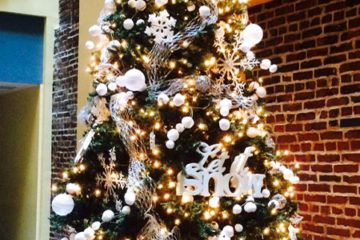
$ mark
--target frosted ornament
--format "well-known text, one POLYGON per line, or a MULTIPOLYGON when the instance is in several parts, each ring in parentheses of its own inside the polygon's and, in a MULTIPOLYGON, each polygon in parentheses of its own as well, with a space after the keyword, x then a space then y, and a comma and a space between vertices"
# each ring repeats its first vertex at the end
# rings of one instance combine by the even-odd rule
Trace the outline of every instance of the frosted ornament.
POLYGON ((140 11, 144 11, 145 10, 147 5, 146 6, 146 2, 142 0, 137 0, 135 6, 136 10, 140 11))
POLYGON ((99 83, 96 88, 96 91, 99 96, 105 96, 107 94, 107 90, 108 90, 106 85, 103 83, 99 83))
POLYGON ((52 204, 52 209, 57 215, 61 216, 65 216, 72 212, 72 211, 74 207, 74 202, 71 196, 65 193, 61 193, 63 194, 59 194, 53 199, 52 204))
POLYGON ((196 6, 193 4, 188 6, 187 7, 187 11, 191 12, 195 10, 196 6))
POLYGON ((159 7, 160 7, 168 3, 168 0, 155 0, 155 4, 159 7))
POLYGON ((169 97, 164 93, 160 93, 157 99, 158 101, 159 102, 163 104, 167 104, 169 101, 169 97))
POLYGON ((259 98, 263 98, 267 96, 266 95, 267 93, 265 88, 263 87, 258 87, 256 90, 256 94, 259 98))
POLYGON ((130 30, 134 27, 134 23, 132 19, 129 18, 127 19, 123 22, 123 26, 126 30, 130 30))
POLYGON ((70 194, 77 194, 79 192, 79 188, 77 184, 72 183, 68 183, 66 186, 66 192, 70 194))
POLYGON ((236 156, 231 166, 229 174, 222 175, 227 168, 223 167, 224 163, 229 157, 227 152, 221 152, 221 145, 219 144, 209 145, 202 141, 196 152, 201 153, 202 157, 199 163, 190 163, 185 166, 186 177, 182 172, 178 172, 176 194, 181 196, 184 192, 193 195, 210 196, 209 185, 211 179, 214 183, 213 196, 220 197, 234 197, 238 196, 244 192, 247 192, 252 189, 254 197, 261 197, 261 190, 265 176, 264 174, 252 174, 245 165, 249 157, 252 156, 252 147, 247 147, 244 152, 236 156), (211 161, 208 158, 215 155, 215 159, 211 161), (231 184, 235 189, 230 188, 231 184), (207 167, 204 167, 205 163, 207 163, 207 167))
POLYGON ((269 68, 269 72, 272 73, 274 73, 278 70, 278 66, 276 64, 272 64, 269 68))
POLYGON ((125 203, 131 206, 132 205, 135 203, 136 197, 135 193, 131 190, 127 190, 127 191, 124 196, 125 203))
POLYGON ((117 84, 114 82, 110 82, 108 85, 108 90, 112 91, 113 93, 117 88, 117 84))
POLYGON ((179 93, 177 93, 174 98, 173 101, 174 101, 174 105, 178 107, 182 106, 184 104, 185 100, 185 96, 179 93))
POLYGON ((145 77, 144 73, 139 70, 135 68, 134 68, 132 69, 131 69, 126 72, 122 81, 122 84, 128 89, 132 91, 144 91, 146 88, 145 77))
POLYGON ((95 231, 90 227, 89 227, 84 230, 84 234, 87 239, 93 239, 95 235, 95 231))
POLYGON ((221 116, 224 116, 225 117, 229 115, 230 109, 228 107, 224 106, 220 108, 220 112, 221 116))
POLYGON ((92 25, 89 29, 89 32, 91 36, 95 37, 100 35, 102 31, 100 27, 101 26, 96 25, 92 25))
POLYGON ((105 222, 110 222, 114 217, 114 212, 111 210, 107 210, 103 212, 102 217, 102 221, 105 222))
POLYGON ((223 232, 229 237, 230 237, 230 238, 234 236, 234 228, 232 226, 228 225, 224 226, 224 227, 222 231, 223 232))
POLYGON ((241 213, 242 212, 242 208, 241 205, 237 204, 236 203, 233 207, 232 211, 234 215, 237 215, 241 213))
POLYGON ((85 47, 90 50, 94 49, 95 45, 94 42, 89 40, 90 41, 86 41, 85 43, 85 47))
POLYGON ((97 222, 92 223, 91 228, 96 231, 96 230, 100 229, 101 223, 99 221, 95 221, 97 222))
POLYGON ((260 42, 262 40, 263 36, 263 31, 261 27, 259 25, 255 24, 249 24, 249 25, 245 27, 245 28, 241 33, 244 40, 244 42, 246 42, 252 46, 254 46, 260 42))
POLYGON ((137 27, 138 26, 143 24, 146 22, 142 19, 138 19, 136 22, 137 27))
POLYGON ((211 208, 215 208, 219 207, 220 203, 220 201, 219 197, 213 196, 215 197, 211 197, 209 200, 209 205, 211 208))
POLYGON ((166 141, 166 144, 165 144, 168 149, 173 149, 175 146, 175 142, 171 140, 166 141))
POLYGON ((222 131, 226 131, 230 129, 230 121, 227 119, 221 119, 219 122, 219 126, 222 131))
POLYGON ((264 70, 265 70, 269 69, 271 65, 271 61, 268 59, 263 59, 260 64, 260 68, 264 70))
POLYGON ((257 209, 257 207, 255 203, 251 202, 247 202, 244 207, 245 212, 250 213, 255 212, 257 209))
POLYGON ((176 130, 180 133, 182 133, 185 129, 184 125, 182 123, 178 123, 177 125, 176 123, 176 130))
POLYGON ((121 213, 125 215, 129 215, 131 211, 131 210, 129 206, 125 206, 121 209, 121 213))
POLYGON ((168 139, 174 141, 174 143, 177 139, 178 141, 179 136, 179 132, 175 129, 172 129, 168 131, 167 135, 168 139))
POLYGON ((251 138, 254 138, 258 136, 259 132, 259 131, 258 129, 253 127, 249 127, 246 132, 246 135, 251 138))
POLYGON ((87 240, 86 236, 85 236, 84 232, 80 232, 76 234, 74 238, 74 240, 87 240))
POLYGON ((193 127, 194 123, 194 121, 192 117, 188 116, 187 117, 183 117, 181 122, 185 128, 189 129, 193 127))
POLYGON ((201 6, 199 9, 199 15, 203 18, 205 18, 209 16, 210 14, 210 8, 207 6, 201 6))
POLYGON ((270 192, 269 189, 263 189, 262 191, 262 195, 264 198, 268 198, 270 196, 270 192))
POLYGON ((246 54, 247 59, 251 61, 251 60, 255 59, 255 55, 252 51, 248 51, 246 54))
POLYGON ((236 232, 242 232, 243 230, 243 226, 240 224, 235 224, 235 226, 234 227, 236 232))

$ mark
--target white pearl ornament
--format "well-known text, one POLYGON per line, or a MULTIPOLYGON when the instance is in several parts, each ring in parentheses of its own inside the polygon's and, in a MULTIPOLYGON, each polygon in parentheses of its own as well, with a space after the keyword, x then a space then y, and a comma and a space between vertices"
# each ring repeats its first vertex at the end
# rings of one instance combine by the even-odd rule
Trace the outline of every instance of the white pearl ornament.
POLYGON ((84 230, 84 234, 87 239, 93 239, 95 235, 95 231, 90 227, 89 227, 84 230))
POLYGON ((111 210, 107 210, 103 212, 102 217, 102 221, 105 222, 110 222, 114 217, 114 212, 111 210))
POLYGON ((193 127, 194 123, 194 121, 192 117, 188 116, 187 117, 183 117, 181 122, 185 128, 189 129, 193 127))
POLYGON ((124 197, 125 203, 131 206, 132 205, 135 203, 136 197, 135 193, 133 191, 129 190, 125 193, 124 197))
POLYGON ((92 50, 95 46, 94 42, 89 40, 90 41, 86 41, 85 46, 87 49, 92 50))
POLYGON ((209 16, 210 14, 210 8, 207 6, 201 6, 199 9, 199 13, 202 18, 205 18, 209 16))
POLYGON ((175 146, 175 142, 171 140, 167 140, 169 141, 166 141, 166 147, 169 149, 173 149, 175 146))
POLYGON ((146 89, 145 76, 143 72, 135 68, 134 68, 127 71, 124 76, 122 83, 126 88, 132 91, 143 91, 146 89))
POLYGON ((234 236, 234 228, 232 226, 228 225, 224 226, 224 227, 222 231, 223 232, 229 237, 230 237, 230 238, 234 236))
POLYGON ((130 207, 128 206, 124 206, 121 210, 121 212, 125 215, 129 215, 131 211, 130 207))
POLYGON ((226 131, 230 129, 230 121, 227 119, 221 119, 219 122, 219 126, 222 131, 226 131))
POLYGON ((134 27, 134 23, 132 19, 129 18, 127 19, 123 22, 123 26, 126 30, 130 30, 134 27))
POLYGON ((168 131, 167 135, 168 139, 175 142, 177 139, 178 141, 179 136, 179 132, 175 129, 172 129, 168 131))
POLYGON ((235 204, 233 207, 232 211, 234 215, 237 215, 241 213, 242 212, 242 208, 239 204, 235 204))
POLYGON ((91 36, 95 37, 100 35, 102 31, 100 27, 101 26, 96 25, 92 25, 89 29, 89 32, 91 36))
POLYGON ((169 97, 164 93, 160 93, 158 97, 158 102, 160 102, 164 104, 167 104, 169 101, 169 97))
POLYGON ((243 226, 241 224, 237 224, 233 227, 235 227, 235 231, 238 232, 242 232, 243 230, 243 226))
POLYGON ((65 216, 72 212, 72 211, 74 207, 74 202, 71 196, 65 193, 61 193, 63 194, 59 194, 53 199, 52 204, 52 209, 57 215, 61 216, 65 216))
POLYGON ((185 100, 185 96, 181 95, 183 94, 177 93, 174 98, 173 100, 175 105, 175 106, 179 107, 184 104, 185 100))
POLYGON ((182 133, 185 129, 184 125, 182 123, 178 123, 177 125, 176 123, 176 130, 180 133, 182 133))
POLYGON ((274 73, 278 70, 278 66, 276 64, 272 64, 269 68, 269 72, 272 73, 274 73))
POLYGON ((155 0, 155 4, 159 7, 160 7, 168 3, 168 0, 155 0))
POLYGON ((268 198, 270 196, 270 192, 269 189, 263 189, 262 191, 262 195, 264 198, 268 198))
POLYGON ((80 232, 76 234, 74 238, 74 240, 86 240, 87 239, 84 233, 85 232, 80 232))
POLYGON ((263 59, 260 64, 260 68, 264 70, 265 70, 269 69, 271 65, 271 61, 268 59, 263 59))
POLYGON ((107 90, 108 90, 106 85, 102 83, 99 83, 96 88, 96 91, 99 96, 105 96, 107 94, 107 90))
POLYGON ((244 39, 244 42, 246 42, 250 44, 252 46, 254 46, 262 40, 263 36, 263 31, 261 27, 259 25, 255 24, 249 24, 243 31, 241 34, 244 39))
POLYGON ((244 207, 245 212, 250 213, 255 212, 257 210, 257 206, 252 202, 247 202, 244 207))
POLYGON ((95 221, 97 222, 92 223, 91 228, 96 231, 97 230, 100 228, 101 224, 99 221, 95 221))
POLYGON ((256 90, 256 94, 259 98, 263 98, 266 97, 266 93, 267 95, 266 90, 264 87, 258 87, 256 90))

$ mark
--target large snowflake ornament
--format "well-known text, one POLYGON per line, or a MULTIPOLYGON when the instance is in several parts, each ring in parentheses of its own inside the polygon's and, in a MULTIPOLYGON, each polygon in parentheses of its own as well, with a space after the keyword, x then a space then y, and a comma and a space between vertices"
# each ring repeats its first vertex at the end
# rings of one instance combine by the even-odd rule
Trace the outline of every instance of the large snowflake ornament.
POLYGON ((109 151, 110 157, 108 160, 109 162, 107 165, 106 160, 103 154, 98 154, 98 158, 102 167, 104 171, 96 176, 96 178, 97 184, 103 186, 105 189, 105 201, 108 201, 111 196, 115 201, 118 200, 118 196, 116 190, 121 189, 123 189, 126 185, 127 181, 125 177, 121 172, 119 173, 114 170, 115 166, 116 158, 115 148, 114 148, 109 151))
POLYGON ((177 20, 170 16, 167 10, 162 10, 158 14, 154 13, 149 15, 148 22, 150 23, 150 27, 146 27, 145 32, 147 35, 155 37, 154 41, 159 44, 160 43, 165 40, 171 39, 173 37, 174 33, 172 29, 174 28, 177 20))

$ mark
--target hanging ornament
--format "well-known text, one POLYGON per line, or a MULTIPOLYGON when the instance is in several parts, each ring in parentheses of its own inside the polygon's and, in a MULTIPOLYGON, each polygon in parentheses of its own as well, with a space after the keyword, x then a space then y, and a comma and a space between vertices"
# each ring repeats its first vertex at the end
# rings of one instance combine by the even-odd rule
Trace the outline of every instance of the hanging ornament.
POLYGON ((139 26, 145 23, 146 22, 142 19, 138 19, 136 22, 136 25, 139 26))
POLYGON ((137 0, 135 6, 136 10, 140 11, 144 11, 146 9, 146 5, 147 6, 145 1, 143 0, 137 0))
POLYGON ((179 132, 175 129, 172 129, 168 131, 167 135, 168 139, 175 142, 177 139, 178 141, 179 136, 179 132))
POLYGON ((264 70, 265 70, 269 69, 271 65, 271 61, 268 59, 263 59, 260 64, 260 68, 264 70))
POLYGON ((246 26, 246 27, 242 32, 242 36, 245 42, 251 45, 251 46, 255 46, 257 44, 262 40, 263 36, 263 31, 261 27, 259 25, 255 24, 250 24, 246 26))
POLYGON ((269 189, 263 189, 262 191, 262 195, 264 198, 268 198, 270 196, 270 192, 269 189))
POLYGON ((251 60, 255 59, 255 55, 254 52, 250 51, 249 50, 246 54, 247 59, 251 61, 251 60))
POLYGON ((134 23, 132 19, 129 18, 127 19, 123 22, 123 26, 126 30, 130 30, 134 27, 134 23))
POLYGON ((176 130, 180 133, 182 133, 185 129, 184 125, 182 123, 178 123, 177 125, 176 123, 176 130))
POLYGON ((102 31, 100 27, 101 26, 96 25, 92 25, 89 29, 89 32, 91 36, 95 37, 100 35, 102 31))
POLYGON ((161 7, 168 3, 168 0, 155 0, 155 4, 159 7, 161 7))
POLYGON ((94 222, 91 226, 92 229, 96 231, 99 229, 100 229, 101 223, 99 221, 95 221, 97 222, 94 222))
POLYGON ((132 205, 135 203, 136 197, 135 193, 131 190, 127 190, 127 191, 124 196, 125 202, 127 204, 131 206, 132 205))
POLYGON ((174 105, 178 107, 179 107, 184 104, 185 100, 185 96, 179 93, 177 93, 174 98, 173 101, 174 101, 174 105))
POLYGON ((139 70, 135 68, 134 68, 127 71, 121 80, 122 80, 120 84, 124 86, 128 89, 132 91, 139 91, 141 92, 145 90, 147 86, 146 87, 145 79, 145 75, 139 70))
POLYGON ((258 136, 259 132, 259 131, 258 129, 253 127, 249 127, 246 132, 246 135, 251 138, 254 138, 258 136))
POLYGON ((190 12, 194 11, 196 7, 193 3, 192 5, 187 6, 187 10, 190 12))
POLYGON ((90 227, 89 227, 84 230, 84 234, 87 240, 88 239, 93 239, 95 236, 95 231, 90 227))
POLYGON ((102 221, 105 222, 110 222, 114 217, 114 212, 111 210, 105 210, 102 215, 102 221))
POLYGON ((173 149, 175 146, 175 142, 171 140, 167 140, 169 141, 166 141, 166 147, 169 149, 173 149))
POLYGON ((66 186, 66 192, 72 195, 74 194, 78 194, 80 193, 80 189, 79 185, 72 183, 68 183, 66 186))
POLYGON ((107 93, 108 88, 107 87, 104 83, 99 83, 96 88, 96 91, 99 96, 105 96, 107 93))
POLYGON ((266 90, 264 87, 259 87, 256 89, 256 93, 259 98, 263 98, 266 97, 266 93, 267 95, 266 90))
POLYGON ((184 204, 188 203, 193 202, 194 198, 193 195, 189 194, 191 193, 183 192, 185 193, 182 193, 181 203, 184 204))
POLYGON ((169 101, 169 97, 164 93, 160 93, 157 99, 159 103, 165 104, 166 105, 169 101))
POLYGON ((242 212, 242 208, 239 204, 235 204, 233 207, 232 211, 234 215, 237 215, 241 213, 242 212))
POLYGON ((235 226, 234 227, 236 232, 242 232, 243 230, 243 226, 240 224, 235 224, 235 226))
POLYGON ((220 203, 220 201, 219 197, 213 196, 215 197, 211 197, 209 200, 209 205, 211 208, 215 208, 219 207, 220 203))
POLYGON ((226 131, 230 129, 230 121, 228 119, 224 119, 224 118, 219 121, 219 126, 222 131, 226 131))
POLYGON ((269 72, 272 73, 274 73, 278 70, 278 66, 276 64, 272 64, 269 68, 269 72))
POLYGON ((188 116, 187 117, 183 117, 181 122, 185 128, 189 129, 193 127, 194 123, 194 121, 192 117, 188 116))
POLYGON ((95 46, 94 42, 89 40, 90 41, 86 41, 85 43, 85 47, 90 50, 92 50, 95 46))
POLYGON ((234 235, 234 228, 232 226, 228 225, 224 226, 224 227, 222 231, 224 233, 229 237, 232 238, 234 235))
POLYGON ((65 216, 72 212, 72 211, 74 207, 74 202, 71 195, 65 194, 67 193, 61 193, 63 194, 59 194, 53 199, 52 204, 52 209, 57 215, 61 216, 65 216))
POLYGON ((129 206, 125 206, 121 209, 121 213, 125 215, 129 215, 131 211, 131 210, 129 206))
POLYGON ((201 6, 199 9, 199 13, 202 18, 206 18, 206 17, 210 16, 210 9, 209 7, 204 5, 205 6, 201 6))
POLYGON ((244 207, 245 212, 250 213, 255 212, 257 209, 257 207, 255 203, 253 202, 247 202, 244 207))
POLYGON ((80 232, 76 234, 74 238, 74 240, 87 240, 86 236, 85 236, 84 232, 80 232))

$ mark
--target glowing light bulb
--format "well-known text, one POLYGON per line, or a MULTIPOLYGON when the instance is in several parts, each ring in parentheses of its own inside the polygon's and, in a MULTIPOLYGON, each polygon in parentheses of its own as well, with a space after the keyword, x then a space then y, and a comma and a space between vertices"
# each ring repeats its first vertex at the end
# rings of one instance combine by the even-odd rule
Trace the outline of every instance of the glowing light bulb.
POLYGON ((263 230, 263 234, 265 235, 269 235, 270 233, 270 229, 271 228, 267 227, 263 230))
POLYGON ((154 160, 153 167, 155 168, 159 168, 161 164, 160 161, 156 160, 155 162, 154 160))
POLYGON ((181 224, 181 220, 177 218, 176 220, 175 218, 175 222, 174 220, 175 225, 180 225, 181 224))

